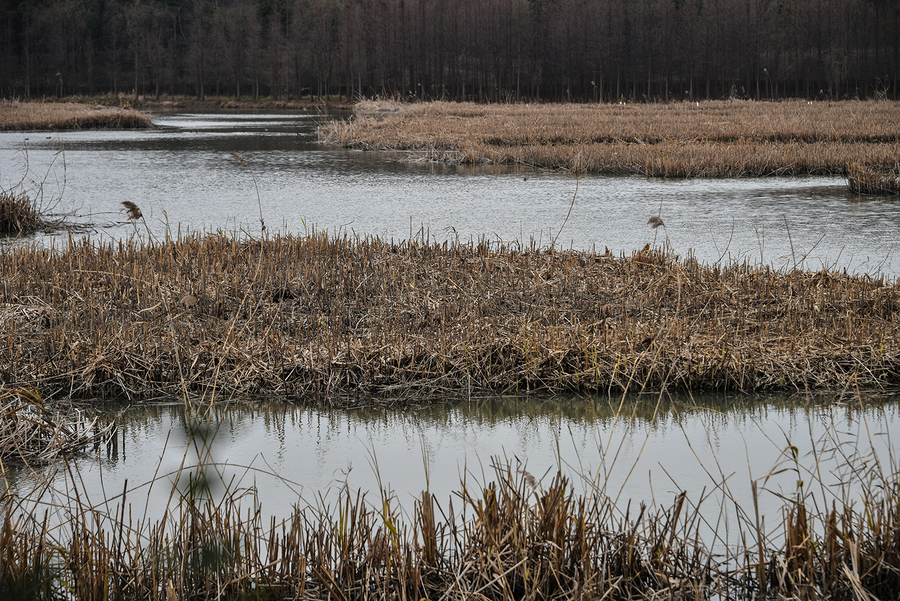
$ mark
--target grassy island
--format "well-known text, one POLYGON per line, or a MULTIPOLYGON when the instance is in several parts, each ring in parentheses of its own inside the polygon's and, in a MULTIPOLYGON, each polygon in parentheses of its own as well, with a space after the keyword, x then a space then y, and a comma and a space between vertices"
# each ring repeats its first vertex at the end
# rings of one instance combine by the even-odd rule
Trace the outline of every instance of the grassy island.
POLYGON ((726 100, 695 103, 650 104, 525 104, 491 105, 440 102, 408 104, 366 102, 357 105, 355 119, 321 126, 320 139, 348 147, 377 150, 413 150, 431 159, 468 164, 503 164, 613 175, 643 175, 657 177, 728 177, 823 174, 848 175, 851 165, 881 174, 893 184, 887 191, 900 190, 900 103, 885 101, 808 102, 804 101, 764 102, 726 100))
POLYGON ((778 271, 748 264, 706 265, 648 247, 629 256, 473 243, 388 242, 316 235, 248 241, 214 234, 159 242, 74 240, 61 250, 18 246, 0 250, 0 322, 5 339, 0 352, 0 379, 5 389, 30 388, 47 398, 67 397, 149 399, 173 394, 268 395, 357 403, 357 397, 389 399, 440 394, 692 390, 829 390, 893 388, 900 384, 900 289, 879 279, 831 272, 778 271))
POLYGON ((149 116, 134 109, 93 104, 66 102, 21 102, 0 100, 0 130, 55 130, 144 128, 153 126, 149 116))

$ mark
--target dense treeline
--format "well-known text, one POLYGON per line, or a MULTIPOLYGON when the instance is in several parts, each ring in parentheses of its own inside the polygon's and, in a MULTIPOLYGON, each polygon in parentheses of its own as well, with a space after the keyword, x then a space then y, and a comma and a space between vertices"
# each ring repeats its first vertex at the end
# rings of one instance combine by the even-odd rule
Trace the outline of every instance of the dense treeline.
POLYGON ((657 100, 737 97, 756 98, 802 97, 806 98, 900 97, 900 2, 885 0, 0 0, 0 96, 21 98, 118 93, 159 97, 164 95, 260 97, 288 100, 303 96, 388 97, 493 101, 516 100, 657 100))

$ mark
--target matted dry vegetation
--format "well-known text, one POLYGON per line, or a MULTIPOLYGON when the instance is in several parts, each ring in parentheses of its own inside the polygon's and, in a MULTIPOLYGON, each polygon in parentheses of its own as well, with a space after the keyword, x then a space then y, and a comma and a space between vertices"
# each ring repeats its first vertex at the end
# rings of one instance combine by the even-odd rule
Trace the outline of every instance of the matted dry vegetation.
POLYGON ((892 388, 900 384, 900 289, 879 279, 828 272, 780 272, 746 264, 708 266, 649 248, 628 256, 468 244, 339 239, 318 233, 307 237, 280 236, 263 241, 244 241, 221 235, 193 236, 158 243, 70 241, 68 248, 52 250, 18 246, 0 251, 0 325, 4 334, 0 357, 3 387, 33 387, 47 399, 63 396, 142 399, 174 394, 265 395, 355 403, 357 397, 402 398, 416 395, 558 391, 597 392, 655 390, 841 390, 849 388, 892 388))
POLYGON ((355 119, 324 124, 320 129, 320 140, 348 147, 376 150, 414 150, 431 159, 470 164, 494 163, 615 175, 634 174, 665 177, 724 177, 819 174, 847 174, 848 165, 853 162, 879 169, 896 169, 900 163, 900 103, 885 101, 808 102, 804 101, 762 102, 728 100, 696 103, 632 104, 489 105, 437 102, 420 104, 368 103, 358 104, 355 119))
POLYGON ((6 100, 0 102, 0 130, 52 130, 145 128, 153 126, 149 116, 134 109, 106 106, 93 104, 44 102, 22 102, 6 100))

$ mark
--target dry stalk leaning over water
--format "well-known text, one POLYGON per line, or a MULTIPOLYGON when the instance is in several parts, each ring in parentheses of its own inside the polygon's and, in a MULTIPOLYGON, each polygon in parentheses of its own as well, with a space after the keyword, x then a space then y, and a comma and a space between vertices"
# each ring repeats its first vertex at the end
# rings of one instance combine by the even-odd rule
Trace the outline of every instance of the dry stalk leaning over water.
POLYGON ((21 246, 0 250, 0 320, 4 337, 0 352, 0 380, 5 388, 33 387, 45 398, 74 397, 143 399, 216 390, 223 395, 267 395, 354 403, 357 396, 392 399, 416 395, 545 391, 603 392, 661 390, 834 390, 896 387, 900 382, 900 328, 895 317, 900 306, 900 289, 879 279, 828 272, 782 272, 746 264, 710 266, 648 248, 628 256, 461 243, 388 242, 316 234, 306 237, 278 236, 262 241, 243 241, 220 235, 196 236, 162 242, 131 240, 114 243, 71 240, 66 248, 52 250, 21 246))
POLYGON ((356 148, 414 150, 436 160, 473 164, 488 163, 516 165, 618 175, 631 174, 667 177, 720 177, 847 173, 848 165, 855 162, 879 169, 894 168, 900 155, 900 102, 842 102, 836 103, 722 101, 697 103, 613 105, 485 105, 437 102, 396 106, 394 111, 370 110, 368 104, 359 105, 355 119, 322 125, 318 134, 323 141, 356 148))

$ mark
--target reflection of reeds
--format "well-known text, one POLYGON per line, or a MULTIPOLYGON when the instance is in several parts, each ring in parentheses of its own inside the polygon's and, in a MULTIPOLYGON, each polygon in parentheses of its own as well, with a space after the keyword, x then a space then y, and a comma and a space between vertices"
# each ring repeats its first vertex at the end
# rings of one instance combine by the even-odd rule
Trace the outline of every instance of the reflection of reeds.
POLYGON ((133 109, 74 103, 53 103, 0 101, 0 130, 29 130, 33 129, 52 130, 85 129, 107 128, 111 129, 134 128, 145 128, 153 125, 150 117, 133 109))
POLYGON ((80 411, 53 404, 45 404, 34 392, 18 390, 0 395, 0 466, 11 461, 29 463, 36 461, 47 461, 80 450, 85 447, 111 441, 115 426, 111 423, 102 423, 96 418, 89 418, 80 411))
POLYGON ((607 392, 669 389, 794 390, 900 386, 900 326, 894 317, 900 305, 900 289, 881 280, 829 272, 780 271, 741 264, 708 266, 649 248, 627 256, 460 243, 334 239, 325 233, 306 237, 278 236, 262 241, 243 241, 220 235, 188 237, 158 243, 135 240, 112 244, 73 241, 65 250, 21 247, 0 249, 0 322, 5 338, 0 350, 0 364, 7 366, 6 380, 36 386, 43 395, 144 398, 192 390, 214 389, 224 394, 273 394, 355 402, 358 394, 392 397, 423 394, 548 391, 607 392))
POLYGON ((549 483, 539 482, 519 464, 493 462, 493 481, 480 486, 463 482, 456 504, 442 505, 427 489, 414 502, 414 511, 404 514, 396 497, 385 493, 375 502, 343 488, 335 501, 297 509, 280 521, 263 519, 259 511, 242 511, 238 494, 227 494, 222 502, 188 497, 166 511, 163 521, 133 523, 126 508, 127 491, 116 499, 121 506, 109 514, 80 502, 81 496, 68 490, 67 523, 49 529, 41 501, 0 497, 0 592, 5 598, 66 599, 216 599, 221 598, 379 600, 416 599, 651 599, 765 598, 844 599, 891 598, 900 586, 900 552, 895 548, 900 526, 894 474, 878 473, 866 476, 859 505, 848 503, 817 510, 804 495, 784 497, 784 516, 772 532, 763 532, 740 507, 718 506, 719 520, 702 515, 703 498, 695 500, 686 492, 676 493, 670 505, 618 507, 599 489, 577 494, 566 477, 558 473, 549 483), (713 541, 701 536, 717 522, 713 541))
POLYGON ((900 104, 893 102, 808 103, 804 102, 725 102, 615 105, 484 105, 436 102, 398 107, 395 112, 370 115, 361 109, 357 119, 326 124, 320 128, 320 138, 327 142, 366 149, 395 149, 423 151, 434 159, 473 164, 494 163, 564 169, 616 175, 629 174, 669 177, 718 177, 846 173, 846 166, 854 161, 869 165, 895 164, 900 147, 900 104))

